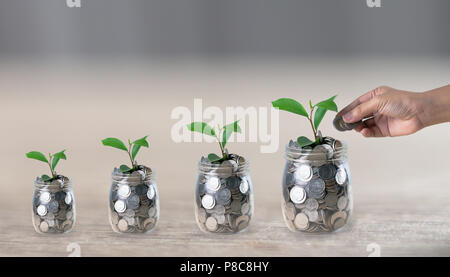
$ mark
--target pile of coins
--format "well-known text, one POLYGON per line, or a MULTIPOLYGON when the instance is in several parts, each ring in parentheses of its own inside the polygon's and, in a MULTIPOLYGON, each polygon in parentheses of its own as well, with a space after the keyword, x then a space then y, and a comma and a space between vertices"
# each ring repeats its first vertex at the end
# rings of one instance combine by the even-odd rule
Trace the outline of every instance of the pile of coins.
POLYGON ((56 179, 50 182, 44 182, 39 176, 35 182, 35 189, 33 199, 33 224, 37 232, 42 233, 63 233, 71 231, 75 221, 75 206, 73 194, 71 187, 70 180, 66 177, 58 175, 56 179))
POLYGON ((286 151, 287 162, 283 180, 283 193, 284 201, 282 209, 285 221, 289 228, 294 231, 315 232, 331 232, 340 229, 346 224, 351 212, 352 204, 350 180, 350 173, 343 146, 341 142, 329 137, 321 138, 321 143, 312 148, 301 148, 295 141, 290 141, 286 151))
POLYGON ((200 229, 206 232, 219 233, 236 233, 242 231, 247 228, 253 213, 253 190, 248 168, 248 161, 243 157, 234 154, 230 154, 228 159, 219 164, 210 162, 203 156, 199 164, 199 175, 196 187, 196 218, 200 229))
POLYGON ((112 183, 110 193, 110 222, 114 231, 121 233, 143 233, 151 231, 156 226, 159 216, 159 199, 156 185, 152 178, 152 169, 140 165, 137 170, 130 173, 122 173, 119 169, 115 168, 112 174, 112 183))

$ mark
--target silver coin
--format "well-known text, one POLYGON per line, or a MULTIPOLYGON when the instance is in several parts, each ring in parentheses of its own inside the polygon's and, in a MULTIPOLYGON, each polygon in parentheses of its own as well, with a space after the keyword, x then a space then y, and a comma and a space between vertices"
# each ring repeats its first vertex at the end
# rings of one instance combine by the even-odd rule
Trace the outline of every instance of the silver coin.
POLYGON ((306 209, 310 210, 311 211, 317 210, 319 206, 319 204, 317 200, 313 198, 309 198, 305 201, 305 205, 306 209))
POLYGON ((208 194, 205 194, 202 198, 201 202, 203 207, 208 210, 213 208, 215 205, 215 201, 214 197, 208 194))
POLYGON ((150 230, 154 227, 156 222, 154 218, 148 218, 144 221, 143 225, 145 230, 149 231, 150 230))
POLYGON ((156 193, 154 188, 153 185, 149 185, 147 192, 147 197, 148 199, 152 199, 154 198, 156 193))
POLYGON ((345 184, 347 178, 347 174, 344 168, 340 167, 339 167, 336 173, 335 179, 338 184, 340 185, 344 185, 344 182, 345 184))
POLYGON ((47 222, 46 221, 42 221, 39 226, 39 229, 43 232, 45 233, 48 232, 49 228, 49 226, 47 222))
POLYGON ((296 204, 300 204, 304 202, 306 198, 306 194, 305 190, 301 187, 297 186, 294 186, 290 191, 290 198, 292 202, 296 204))
POLYGON ((148 211, 148 216, 150 217, 154 217, 156 214, 156 208, 154 207, 150 207, 148 211))
POLYGON ((220 179, 218 177, 212 176, 213 177, 209 177, 206 182, 206 188, 209 190, 214 192, 215 191, 219 190, 219 189, 221 185, 220 179))
POLYGON ((59 205, 57 201, 51 201, 50 203, 49 201, 48 207, 48 211, 51 213, 57 213, 58 211, 59 205))
POLYGON ((41 216, 45 216, 47 213, 47 208, 43 205, 39 205, 37 208, 37 213, 41 216))
POLYGON ((45 191, 41 193, 39 199, 41 203, 45 204, 50 202, 51 198, 51 196, 49 192, 45 191))
POLYGON ((328 193, 325 198, 325 202, 328 207, 336 207, 338 199, 337 194, 335 193, 328 193))
POLYGON ((244 178, 240 184, 239 189, 242 194, 246 194, 247 193, 249 189, 249 185, 246 179, 245 180, 244 178))
POLYGON ((313 194, 318 194, 322 193, 325 189, 325 183, 322 179, 318 178, 315 178, 310 181, 307 186, 309 192, 313 194))
POLYGON ((64 200, 67 205, 70 205, 71 204, 73 199, 72 198, 72 197, 70 193, 67 193, 64 200))
POLYGON ((335 222, 340 218, 346 219, 347 215, 344 211, 338 211, 331 215, 330 222, 331 225, 334 226, 335 222))
POLYGON ((206 221, 207 216, 206 211, 202 208, 198 208, 197 212, 197 216, 200 223, 205 223, 206 221))
POLYGON ((297 229, 302 230, 304 230, 308 228, 309 224, 309 220, 306 214, 302 213, 298 213, 295 217, 294 221, 294 225, 295 225, 297 229))
POLYGON ((250 218, 246 215, 241 215, 243 216, 239 216, 236 220, 236 228, 237 226, 238 230, 240 230, 244 229, 248 225, 250 218))
POLYGON ((61 226, 61 227, 65 232, 70 230, 72 226, 73 222, 69 220, 67 220, 63 222, 61 226))
POLYGON ((50 220, 46 220, 48 224, 49 227, 55 227, 55 220, 49 219, 50 220))
POLYGON ((136 221, 135 222, 135 217, 125 217, 123 218, 127 221, 128 225, 132 226, 135 225, 136 221))
POLYGON ((306 164, 301 164, 297 169, 294 174, 296 179, 297 179, 303 182, 307 182, 312 179, 313 173, 312 167, 306 164))
POLYGON ((218 224, 224 224, 226 220, 225 215, 221 214, 214 214, 213 216, 216 220, 218 224))
POLYGON ((138 195, 134 194, 130 196, 127 200, 127 205, 129 209, 133 209, 133 210, 138 208, 139 206, 139 204, 140 200, 138 195))
POLYGON ((334 165, 332 164, 326 164, 319 167, 318 172, 319 176, 324 180, 329 180, 334 178, 336 173, 336 169, 334 165))
POLYGON ((119 213, 121 213, 125 211, 126 209, 126 205, 124 201, 122 200, 117 200, 114 205, 114 209, 119 213))
POLYGON ((220 190, 216 193, 217 202, 221 204, 225 204, 226 203, 230 200, 231 197, 231 193, 229 189, 225 188, 220 190))
POLYGON ((337 206, 339 210, 344 210, 347 206, 348 201, 347 197, 343 196, 339 197, 339 198, 337 202, 337 206))
POLYGON ((290 202, 286 202, 288 203, 285 203, 285 214, 288 220, 293 221, 295 217, 296 213, 296 209, 294 205, 290 202))
POLYGON ((72 219, 73 215, 73 212, 72 211, 68 211, 66 214, 66 219, 72 219))
POLYGON ((119 217, 117 213, 115 212, 111 212, 110 219, 111 217, 111 223, 115 225, 117 225, 118 221, 119 221, 119 217))
POLYGON ((336 219, 336 220, 333 225, 333 229, 335 230, 339 229, 345 225, 345 219, 343 218, 340 218, 336 219))
POLYGON ((333 156, 334 151, 333 150, 332 146, 328 144, 324 144, 320 145, 326 150, 326 155, 327 159, 331 159, 333 156))
POLYGON ((308 210, 305 210, 304 212, 307 216, 310 222, 317 222, 319 218, 319 214, 317 210, 312 211, 308 210))
POLYGON ((122 198, 126 198, 131 194, 131 190, 129 186, 125 184, 121 185, 120 184, 118 191, 118 195, 122 198))
POLYGON ((244 203, 243 205, 242 203, 241 209, 241 213, 245 215, 249 213, 250 209, 250 207, 249 203, 244 203))
POLYGON ((241 208, 241 204, 239 200, 234 200, 232 201, 230 206, 232 211, 235 212, 239 212, 241 208))
POLYGON ((217 220, 213 217, 208 217, 206 220, 205 224, 206 228, 210 231, 216 231, 218 227, 218 225, 217 220))
POLYGON ((124 219, 120 219, 117 225, 118 229, 122 232, 126 232, 128 229, 128 222, 124 219))
POLYGON ((212 210, 213 213, 218 214, 225 214, 226 210, 226 208, 222 205, 216 205, 212 210))

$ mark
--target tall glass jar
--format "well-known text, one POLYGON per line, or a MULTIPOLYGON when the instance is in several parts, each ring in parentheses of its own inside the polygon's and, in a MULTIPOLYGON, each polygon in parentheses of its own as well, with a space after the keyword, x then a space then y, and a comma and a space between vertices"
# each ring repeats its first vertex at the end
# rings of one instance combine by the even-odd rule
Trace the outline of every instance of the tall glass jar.
POLYGON ((286 147, 285 153, 286 163, 283 176, 282 189, 283 200, 282 205, 283 216, 286 224, 291 231, 297 231, 313 233, 328 232, 333 232, 341 229, 348 223, 351 216, 353 204, 351 181, 351 175, 348 162, 347 148, 346 144, 329 137, 324 137, 321 143, 313 148, 309 147, 302 148, 295 142, 291 141, 286 147))
POLYGON ((111 175, 112 182, 110 190, 109 205, 109 217, 112 228, 115 232, 122 233, 146 233, 151 231, 156 227, 159 217, 159 197, 157 187, 154 178, 154 173, 151 169, 144 166, 138 166, 139 170, 129 173, 122 173, 119 169, 115 168, 111 175))
POLYGON ((205 232, 227 234, 237 233, 245 230, 248 226, 253 214, 253 188, 250 176, 249 167, 249 162, 243 157, 231 154, 230 159, 219 163, 211 163, 207 158, 202 158, 198 165, 199 174, 196 186, 195 197, 195 214, 197 223, 200 229, 205 232))
POLYGON ((32 219, 35 230, 39 233, 50 233, 54 234, 59 233, 66 233, 71 231, 75 223, 76 216, 75 201, 71 182, 69 178, 62 176, 57 176, 57 179, 50 182, 45 182, 39 177, 35 180, 34 187, 34 191, 32 203, 32 219))

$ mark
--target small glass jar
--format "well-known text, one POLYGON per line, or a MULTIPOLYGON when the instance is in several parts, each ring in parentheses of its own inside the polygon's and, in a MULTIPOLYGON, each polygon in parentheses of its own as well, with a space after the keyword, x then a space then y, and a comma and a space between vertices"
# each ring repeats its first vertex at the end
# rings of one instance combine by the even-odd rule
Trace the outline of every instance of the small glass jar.
POLYGON ((205 232, 227 234, 237 233, 245 230, 248 226, 253 214, 253 188, 250 176, 249 167, 249 162, 243 157, 231 154, 230 159, 220 163, 211 163, 207 158, 202 158, 198 165, 199 174, 196 186, 195 197, 195 214, 197 223, 200 229, 205 232))
POLYGON ((309 147, 302 148, 295 142, 291 141, 286 147, 285 153, 286 163, 283 176, 282 189, 283 200, 282 205, 283 216, 286 224, 291 231, 298 231, 311 233, 332 232, 342 229, 348 223, 351 216, 353 204, 351 181, 351 175, 348 163, 347 147, 345 143, 326 136, 321 143, 313 148, 309 147))
POLYGON ((109 217, 112 228, 115 232, 122 233, 146 233, 151 231, 156 227, 159 217, 159 197, 157 187, 154 178, 154 172, 149 168, 143 166, 139 166, 137 171, 130 173, 122 173, 119 169, 115 168, 111 175, 112 182, 110 190, 109 205, 109 217))
POLYGON ((58 178, 50 182, 44 182, 39 176, 34 183, 34 191, 32 203, 32 219, 35 230, 39 233, 49 233, 53 234, 60 233, 66 233, 71 231, 75 223, 76 216, 75 201, 71 182, 69 178, 62 176, 57 176, 58 178))

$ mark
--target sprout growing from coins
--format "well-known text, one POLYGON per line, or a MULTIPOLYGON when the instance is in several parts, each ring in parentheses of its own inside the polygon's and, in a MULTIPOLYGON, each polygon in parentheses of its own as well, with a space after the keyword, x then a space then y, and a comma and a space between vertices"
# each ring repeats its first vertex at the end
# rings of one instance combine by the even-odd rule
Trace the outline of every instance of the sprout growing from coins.
POLYGON ((56 179, 57 179, 57 175, 55 171, 55 169, 58 163, 61 159, 66 160, 65 150, 63 150, 59 152, 54 154, 49 153, 48 158, 42 153, 37 151, 33 151, 26 153, 26 157, 32 159, 33 159, 47 163, 50 169, 52 178, 44 173, 41 177, 44 182, 50 182, 56 179))
POLYGON ((309 121, 314 135, 314 139, 313 141, 308 138, 304 136, 297 137, 297 143, 302 147, 309 146, 315 144, 319 144, 320 138, 318 132, 318 128, 321 122, 325 115, 328 110, 336 112, 338 111, 337 105, 334 101, 336 95, 328 99, 320 102, 314 105, 313 106, 311 100, 309 100, 310 111, 309 115, 305 109, 300 103, 293 99, 287 98, 281 98, 277 100, 272 102, 273 107, 276 108, 306 117, 309 121))
POLYGON ((108 146, 122 150, 128 153, 129 158, 131 162, 131 168, 124 164, 119 167, 119 170, 123 173, 131 173, 136 170, 138 170, 137 163, 135 159, 141 147, 149 147, 147 140, 147 136, 132 142, 128 138, 128 148, 120 139, 114 138, 107 138, 102 140, 102 144, 105 146, 108 146))
POLYGON ((228 159, 228 152, 226 148, 226 145, 233 132, 241 133, 241 129, 239 125, 239 120, 222 127, 218 126, 218 130, 217 132, 210 126, 204 122, 193 122, 187 125, 188 129, 193 132, 201 133, 215 138, 219 144, 221 152, 221 157, 213 153, 208 154, 208 160, 211 162, 220 162, 224 161, 228 159))

